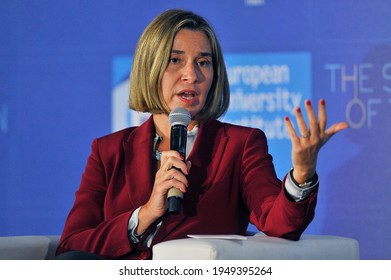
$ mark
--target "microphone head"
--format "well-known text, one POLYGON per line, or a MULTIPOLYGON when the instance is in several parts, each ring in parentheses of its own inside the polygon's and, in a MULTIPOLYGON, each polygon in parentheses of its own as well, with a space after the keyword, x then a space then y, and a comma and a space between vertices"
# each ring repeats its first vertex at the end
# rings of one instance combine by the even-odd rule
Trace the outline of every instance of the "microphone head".
POLYGON ((171 126, 178 125, 182 125, 187 127, 190 123, 191 119, 191 116, 187 109, 181 107, 177 107, 170 112, 169 117, 169 121, 171 126))

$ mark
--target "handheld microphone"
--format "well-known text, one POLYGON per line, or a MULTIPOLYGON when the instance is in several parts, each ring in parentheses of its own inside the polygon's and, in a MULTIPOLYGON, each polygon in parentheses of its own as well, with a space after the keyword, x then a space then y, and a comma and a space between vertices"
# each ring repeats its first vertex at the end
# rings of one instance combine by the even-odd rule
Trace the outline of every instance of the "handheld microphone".
MULTIPOLYGON (((169 121, 171 126, 170 141, 170 149, 173 150, 178 151, 185 161, 186 157, 187 130, 187 128, 191 120, 191 116, 189 112, 185 109, 180 107, 176 107, 169 115, 169 121)), ((183 197, 183 193, 179 189, 172 187, 168 192, 167 196, 168 202, 168 212, 172 214, 179 214, 183 197)))

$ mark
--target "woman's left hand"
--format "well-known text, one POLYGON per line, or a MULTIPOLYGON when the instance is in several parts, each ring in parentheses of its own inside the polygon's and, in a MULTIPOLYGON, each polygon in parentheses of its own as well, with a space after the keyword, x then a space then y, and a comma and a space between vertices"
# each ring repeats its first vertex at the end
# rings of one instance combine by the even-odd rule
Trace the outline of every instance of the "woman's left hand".
POLYGON ((293 125, 288 117, 285 118, 285 124, 291 139, 292 145, 292 154, 293 174, 294 180, 301 184, 306 182, 312 178, 315 174, 318 154, 322 146, 336 133, 348 127, 347 122, 338 122, 326 129, 326 124, 327 118, 326 113, 325 100, 321 99, 319 102, 318 111, 318 120, 310 100, 305 100, 305 108, 308 118, 308 126, 306 124, 300 108, 296 108, 295 113, 296 119, 298 126, 298 134, 294 129, 293 125))

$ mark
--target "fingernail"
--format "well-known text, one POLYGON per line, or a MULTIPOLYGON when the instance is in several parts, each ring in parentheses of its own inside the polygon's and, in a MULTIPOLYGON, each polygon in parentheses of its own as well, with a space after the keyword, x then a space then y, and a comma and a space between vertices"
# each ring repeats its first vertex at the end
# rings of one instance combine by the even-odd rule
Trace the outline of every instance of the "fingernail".
POLYGON ((321 101, 320 102, 323 107, 325 104, 325 99, 321 99, 321 101))
POLYGON ((289 121, 289 117, 287 116, 286 115, 284 119, 286 120, 284 121, 289 121))
POLYGON ((308 107, 309 106, 311 105, 311 101, 310 100, 306 100, 305 103, 308 107))
POLYGON ((297 107, 296 110, 297 113, 301 113, 301 111, 300 107, 297 107))

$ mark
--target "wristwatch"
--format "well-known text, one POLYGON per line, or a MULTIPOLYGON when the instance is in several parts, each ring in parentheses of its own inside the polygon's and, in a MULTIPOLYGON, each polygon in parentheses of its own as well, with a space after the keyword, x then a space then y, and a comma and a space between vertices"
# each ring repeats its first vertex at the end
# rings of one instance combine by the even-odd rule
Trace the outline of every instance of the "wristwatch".
POLYGON ((290 172, 290 176, 294 184, 300 187, 301 188, 308 188, 312 186, 318 182, 318 176, 316 172, 315 173, 313 177, 308 181, 307 181, 304 183, 300 184, 294 179, 293 174, 293 168, 291 168, 290 172))

